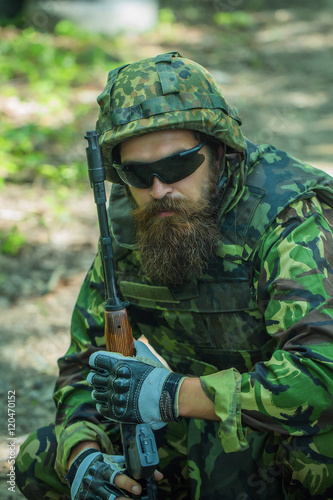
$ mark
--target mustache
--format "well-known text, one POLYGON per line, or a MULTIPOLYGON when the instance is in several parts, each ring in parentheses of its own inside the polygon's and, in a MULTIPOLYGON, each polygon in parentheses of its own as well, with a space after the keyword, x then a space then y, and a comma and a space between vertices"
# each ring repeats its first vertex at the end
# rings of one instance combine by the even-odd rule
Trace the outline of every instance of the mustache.
POLYGON ((202 200, 193 201, 188 199, 165 197, 159 200, 152 200, 147 204, 142 207, 135 208, 132 212, 133 219, 137 222, 144 223, 150 220, 154 217, 165 211, 172 212, 177 216, 194 218, 200 215, 204 215, 205 214, 209 216, 211 213, 211 209, 209 205, 206 201, 202 200))

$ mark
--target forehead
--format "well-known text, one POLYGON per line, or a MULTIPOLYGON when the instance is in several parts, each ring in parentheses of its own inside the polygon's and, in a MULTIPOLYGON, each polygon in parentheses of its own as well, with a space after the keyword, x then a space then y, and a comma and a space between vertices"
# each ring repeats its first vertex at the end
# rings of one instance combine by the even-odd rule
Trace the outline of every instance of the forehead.
POLYGON ((122 162, 127 162, 133 160, 147 161, 151 162, 170 155, 171 154, 189 149, 195 146, 198 142, 193 131, 189 130, 180 130, 167 130, 155 132, 131 138, 123 142, 120 146, 120 154, 122 162))

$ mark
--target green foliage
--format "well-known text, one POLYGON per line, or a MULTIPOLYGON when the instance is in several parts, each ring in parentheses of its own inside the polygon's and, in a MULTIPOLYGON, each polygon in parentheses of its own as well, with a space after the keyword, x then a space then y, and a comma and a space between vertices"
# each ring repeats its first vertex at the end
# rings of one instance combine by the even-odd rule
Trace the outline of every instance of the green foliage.
POLYGON ((76 60, 75 55, 71 54, 70 50, 63 47, 57 47, 54 43, 52 36, 35 32, 32 27, 24 30, 16 36, 8 40, 4 40, 1 44, 0 58, 2 70, 2 79, 5 81, 19 78, 23 78, 31 85, 41 82, 45 85, 46 81, 48 86, 47 90, 51 91, 58 85, 68 84, 77 80, 78 76, 77 68, 75 66, 76 60))
POLYGON ((164 24, 172 24, 177 21, 173 10, 170 8, 164 7, 166 8, 161 8, 159 11, 159 23, 164 24))
POLYGON ((102 35, 87 34, 68 21, 61 21, 56 25, 54 33, 40 33, 30 27, 22 30, 10 27, 0 29, 0 83, 2 87, 0 133, 0 177, 6 181, 23 182, 49 182, 70 185, 85 181, 86 174, 83 137, 86 127, 91 127, 95 123, 97 109, 95 103, 95 99, 105 82, 106 71, 121 64, 112 55, 115 41, 105 40, 102 35), (95 89, 94 98, 84 98, 84 91, 88 87, 95 89))
POLYGON ((214 20, 216 24, 227 27, 240 29, 241 28, 247 28, 251 27, 254 23, 253 17, 249 13, 242 11, 235 11, 231 12, 219 12, 214 15, 214 20))
POLYGON ((17 255, 24 245, 26 241, 26 237, 18 230, 17 226, 13 226, 8 232, 0 231, 0 248, 2 253, 13 256, 17 255))
POLYGON ((62 184, 68 186, 79 183, 82 179, 86 180, 87 176, 87 167, 85 162, 80 162, 76 161, 71 163, 70 165, 64 164, 56 166, 45 163, 41 164, 38 169, 38 174, 46 179, 55 183, 56 183, 60 177, 62 180, 62 184))
POLYGON ((2 177, 26 181, 32 179, 35 170, 41 162, 45 161, 46 153, 41 150, 38 151, 34 146, 41 145, 47 141, 47 131, 43 131, 33 124, 29 124, 16 128, 7 123, 3 123, 1 127, 0 144, 0 172, 2 177))
POLYGON ((76 38, 84 38, 84 32, 81 30, 74 24, 70 21, 65 19, 60 21, 59 21, 55 27, 55 31, 54 29, 56 35, 68 36, 76 38))

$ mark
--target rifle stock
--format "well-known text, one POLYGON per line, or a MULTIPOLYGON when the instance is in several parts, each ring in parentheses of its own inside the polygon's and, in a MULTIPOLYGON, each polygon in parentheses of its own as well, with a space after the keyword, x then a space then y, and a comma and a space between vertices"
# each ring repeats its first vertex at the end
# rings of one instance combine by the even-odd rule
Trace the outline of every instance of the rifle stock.
POLYGON ((134 341, 132 331, 129 321, 126 308, 116 311, 109 311, 105 308, 105 332, 106 346, 108 351, 121 353, 125 356, 135 356, 134 341))
MULTIPOLYGON (((85 138, 89 141, 86 149, 90 183, 93 188, 98 217, 100 232, 99 249, 102 262, 105 286, 107 298, 104 304, 105 324, 105 333, 106 347, 109 352, 117 352, 127 356, 134 356, 135 352, 133 335, 126 308, 130 304, 121 300, 117 295, 113 259, 113 253, 106 209, 105 180, 105 172, 100 148, 96 131, 87 131, 85 138)), ((124 454, 129 475, 137 480, 146 479, 146 492, 139 497, 133 496, 142 500, 157 500, 156 485, 154 479, 154 471, 159 462, 155 437, 149 424, 120 424, 121 434, 124 454)))

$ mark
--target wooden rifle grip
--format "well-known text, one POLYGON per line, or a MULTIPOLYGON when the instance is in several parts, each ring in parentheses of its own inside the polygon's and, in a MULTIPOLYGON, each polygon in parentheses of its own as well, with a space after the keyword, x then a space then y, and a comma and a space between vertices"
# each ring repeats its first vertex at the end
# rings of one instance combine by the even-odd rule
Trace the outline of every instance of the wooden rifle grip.
POLYGON ((105 335, 107 351, 120 353, 126 356, 134 356, 135 352, 134 345, 134 341, 131 327, 128 318, 126 308, 116 311, 111 311, 105 310, 105 335))

